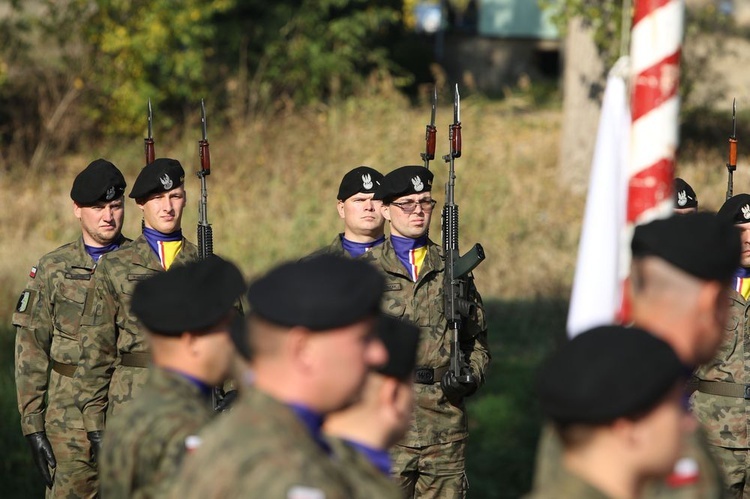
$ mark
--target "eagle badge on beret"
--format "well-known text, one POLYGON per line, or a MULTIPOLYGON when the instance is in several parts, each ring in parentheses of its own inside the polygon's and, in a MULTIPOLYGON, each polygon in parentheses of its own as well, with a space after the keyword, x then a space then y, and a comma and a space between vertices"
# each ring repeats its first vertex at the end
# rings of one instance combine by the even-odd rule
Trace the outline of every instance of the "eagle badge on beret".
POLYGON ((372 179, 370 174, 363 174, 362 177, 363 184, 363 188, 367 190, 372 189, 373 185, 372 179))
POLYGON ((160 177, 160 181, 162 185, 165 190, 169 190, 173 187, 173 182, 169 176, 165 172, 164 176, 160 177))
POLYGON ((420 192, 424 189, 424 185, 420 177, 416 176, 411 179, 413 185, 416 192, 420 192))
POLYGON ((677 202, 678 206, 685 206, 687 203, 687 195, 685 190, 678 192, 677 198, 678 196, 677 202))
POLYGON ((105 199, 108 201, 113 199, 115 195, 115 188, 116 187, 112 186, 108 188, 105 194, 105 199))
POLYGON ((750 204, 745 204, 741 209, 744 219, 750 219, 750 204))

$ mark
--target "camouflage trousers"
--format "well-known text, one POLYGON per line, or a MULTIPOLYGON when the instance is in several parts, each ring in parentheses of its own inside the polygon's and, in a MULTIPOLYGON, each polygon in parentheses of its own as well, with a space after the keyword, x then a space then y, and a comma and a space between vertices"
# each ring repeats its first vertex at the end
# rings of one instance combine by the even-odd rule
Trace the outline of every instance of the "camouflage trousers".
POLYGON ((51 490, 47 489, 45 498, 64 498, 68 499, 85 498, 96 498, 98 491, 97 469, 90 459, 90 445, 84 429, 62 428, 56 425, 48 424, 46 428, 46 434, 52 447, 58 467, 53 470, 53 485, 51 490))
POLYGON ((748 466, 750 466, 750 449, 737 449, 721 447, 711 445, 711 450, 717 459, 724 474, 724 478, 729 492, 729 497, 737 499, 750 499, 750 480, 748 480, 748 466))
POLYGON ((458 441, 416 448, 397 445, 391 451, 392 463, 391 474, 404 492, 406 498, 465 499, 468 489, 468 481, 465 471, 465 438, 458 441))

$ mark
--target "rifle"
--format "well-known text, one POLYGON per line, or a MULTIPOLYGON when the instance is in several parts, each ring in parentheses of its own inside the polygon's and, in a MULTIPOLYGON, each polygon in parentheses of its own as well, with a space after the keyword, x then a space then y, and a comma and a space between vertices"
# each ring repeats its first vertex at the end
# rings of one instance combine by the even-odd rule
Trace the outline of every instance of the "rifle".
POLYGON ((736 99, 733 99, 732 114, 732 134, 729 139, 729 148, 728 161, 726 165, 728 172, 728 185, 726 195, 726 200, 730 199, 733 195, 733 173, 736 169, 737 151, 736 126, 736 99))
POLYGON ((201 192, 199 206, 199 214, 197 232, 199 256, 200 259, 205 259, 213 254, 213 247, 212 226, 208 223, 207 210, 207 189, 206 176, 210 175, 210 160, 209 143, 207 139, 207 130, 205 106, 202 98, 201 101, 201 110, 202 140, 198 141, 200 164, 201 168, 197 175, 201 182, 201 192))
POLYGON ((148 135, 144 140, 146 165, 151 164, 155 159, 154 140, 152 136, 152 107, 151 102, 149 97, 148 102, 148 112, 147 116, 148 124, 148 135))
MULTIPOLYGON (((202 139, 198 141, 200 164, 200 170, 197 175, 201 183, 201 191, 199 205, 199 213, 197 230, 197 234, 199 258, 203 260, 213 255, 213 243, 212 226, 208 223, 207 208, 207 187, 206 176, 210 175, 210 160, 209 143, 207 139, 207 128, 205 107, 203 98, 201 101, 201 113, 202 139)), ((222 392, 220 387, 213 387, 211 395, 211 400, 212 408, 216 409, 222 398, 222 392)))
POLYGON ((424 162, 424 167, 429 169, 429 162, 434 159, 436 146, 436 130, 435 123, 437 99, 437 90, 435 86, 432 98, 432 104, 430 124, 426 125, 425 140, 426 141, 425 152, 421 154, 421 157, 424 162))
POLYGON ((444 283, 445 315, 449 328, 452 332, 449 373, 460 384, 471 384, 475 382, 460 347, 461 331, 464 318, 468 318, 475 313, 476 305, 466 298, 471 280, 470 272, 485 259, 485 255, 482 246, 478 243, 463 256, 459 256, 458 240, 459 234, 458 207, 455 203, 454 195, 455 183, 455 159, 460 157, 462 153, 460 111, 460 96, 456 83, 454 97, 454 122, 449 127, 450 154, 442 157, 449 165, 449 173, 445 188, 446 196, 442 216, 442 239, 446 258, 444 283))

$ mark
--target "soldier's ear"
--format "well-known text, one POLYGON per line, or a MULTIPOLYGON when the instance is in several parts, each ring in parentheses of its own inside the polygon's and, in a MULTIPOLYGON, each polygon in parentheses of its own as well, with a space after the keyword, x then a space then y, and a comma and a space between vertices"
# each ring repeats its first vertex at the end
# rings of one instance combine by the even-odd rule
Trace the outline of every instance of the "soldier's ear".
POLYGON ((383 204, 382 204, 380 208, 382 214, 384 218, 390 222, 391 221, 389 205, 383 204))
POLYGON ((344 219, 345 218, 344 211, 344 202, 340 200, 338 200, 337 203, 337 210, 339 215, 341 219, 344 219))

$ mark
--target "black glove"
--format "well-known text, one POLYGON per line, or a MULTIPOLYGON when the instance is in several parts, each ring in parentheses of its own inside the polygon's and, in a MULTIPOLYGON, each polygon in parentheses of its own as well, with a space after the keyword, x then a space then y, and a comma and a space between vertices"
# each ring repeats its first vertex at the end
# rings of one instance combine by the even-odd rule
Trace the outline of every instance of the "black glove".
POLYGON ((87 437, 90 443, 91 447, 91 457, 93 462, 96 463, 98 462, 98 458, 101 454, 101 450, 103 431, 92 431, 87 433, 87 437))
POLYGON ((469 383, 460 383, 454 374, 449 369, 443 376, 440 383, 441 388, 446 398, 452 405, 457 406, 461 404, 464 398, 469 396, 476 392, 477 388, 477 382, 473 381, 469 383))
POLYGON ((49 468, 56 468, 56 460, 50 443, 46 436, 46 432, 42 431, 26 435, 27 440, 31 448, 34 461, 42 476, 47 487, 51 489, 53 482, 49 468))
POLYGON ((217 402, 215 409, 216 412, 223 412, 228 411, 235 400, 238 394, 237 390, 230 390, 224 394, 222 398, 217 402))

